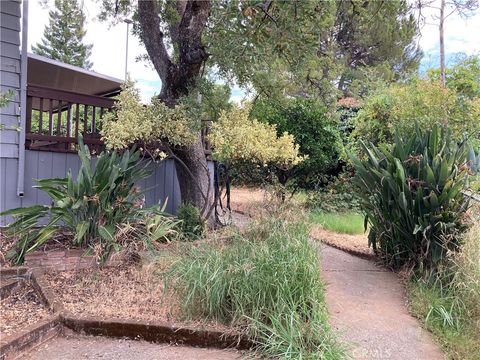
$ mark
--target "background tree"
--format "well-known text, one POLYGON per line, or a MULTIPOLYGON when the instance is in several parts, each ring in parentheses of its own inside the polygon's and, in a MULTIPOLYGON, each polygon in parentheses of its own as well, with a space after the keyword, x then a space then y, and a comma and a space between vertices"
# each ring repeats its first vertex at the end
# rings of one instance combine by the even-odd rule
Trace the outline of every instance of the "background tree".
POLYGON ((45 28, 42 41, 32 48, 34 53, 40 55, 69 64, 88 69, 92 69, 92 64, 89 60, 91 53, 92 45, 83 44, 83 39, 86 33, 84 28, 85 22, 85 16, 77 0, 55 0, 54 9, 49 12, 49 23, 45 28))
POLYGON ((421 23, 426 24, 426 17, 424 13, 424 9, 433 9, 434 11, 438 11, 438 15, 432 16, 433 20, 438 21, 439 33, 439 48, 440 70, 440 79, 441 83, 445 88, 446 84, 445 46, 444 40, 445 26, 445 20, 453 14, 457 14, 464 18, 471 16, 479 7, 479 0, 417 0, 417 7, 421 23))
POLYGON ((411 74, 417 70, 422 53, 415 41, 418 33, 417 23, 407 2, 402 0, 376 1, 355 0, 351 1, 336 1, 335 25, 333 29, 333 34, 335 41, 335 59, 345 66, 339 77, 338 88, 345 96, 352 95, 352 86, 361 94, 367 90, 358 85, 365 83, 371 76, 372 69, 375 69, 375 78, 380 78, 386 81, 394 81, 411 74))

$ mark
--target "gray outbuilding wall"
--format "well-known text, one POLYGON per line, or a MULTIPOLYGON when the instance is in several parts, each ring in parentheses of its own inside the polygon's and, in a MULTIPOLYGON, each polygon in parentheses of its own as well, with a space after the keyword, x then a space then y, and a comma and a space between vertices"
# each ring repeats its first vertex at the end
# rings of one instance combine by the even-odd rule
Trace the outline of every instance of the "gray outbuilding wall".
MULTIPOLYGON (((70 169, 76 178, 80 166, 80 160, 77 154, 26 150, 25 185, 25 192, 23 197, 18 197, 15 191, 17 182, 16 159, 0 158, 0 194, 2 194, 0 204, 0 212, 11 208, 31 206, 37 204, 49 205, 51 201, 47 195, 33 187, 36 179, 53 178, 57 177, 64 178, 70 169)), ((166 212, 175 214, 181 201, 180 191, 176 173, 174 161, 168 159, 158 163, 150 163, 150 169, 152 174, 138 184, 145 192, 146 206, 167 202, 166 212)), ((11 217, 0 217, 0 226, 5 226, 11 221, 11 217)), ((91 161, 95 163, 95 157, 91 161)), ((211 166, 212 174, 214 168, 211 166)))

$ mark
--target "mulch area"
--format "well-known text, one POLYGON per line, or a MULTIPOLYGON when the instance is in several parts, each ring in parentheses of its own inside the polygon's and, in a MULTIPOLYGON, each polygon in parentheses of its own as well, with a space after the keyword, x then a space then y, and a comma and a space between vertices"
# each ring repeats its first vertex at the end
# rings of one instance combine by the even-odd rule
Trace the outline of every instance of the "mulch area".
POLYGON ((368 247, 368 239, 366 234, 356 235, 344 234, 332 232, 325 229, 318 225, 313 227, 310 234, 313 239, 319 240, 338 249, 346 251, 356 255, 369 258, 374 256, 373 250, 368 247))
POLYGON ((0 302, 0 319, 0 338, 14 334, 20 330, 49 316, 51 313, 42 303, 31 285, 27 283, 16 289, 7 297, 0 302))
POLYGON ((228 333, 234 330, 224 325, 212 322, 206 323, 202 322, 186 321, 182 316, 179 300, 170 289, 166 289, 161 272, 167 268, 171 260, 166 256, 143 264, 126 264, 101 269, 54 272, 46 273, 44 279, 49 286, 53 294, 63 305, 65 310, 77 317, 86 318, 130 320, 148 322, 167 322, 173 325, 213 329, 228 333))

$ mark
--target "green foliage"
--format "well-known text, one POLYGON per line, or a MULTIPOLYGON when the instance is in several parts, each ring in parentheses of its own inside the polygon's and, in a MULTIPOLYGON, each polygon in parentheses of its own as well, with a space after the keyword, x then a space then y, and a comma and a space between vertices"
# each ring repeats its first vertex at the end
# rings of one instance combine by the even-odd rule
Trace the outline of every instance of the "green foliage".
POLYGON ((93 169, 88 148, 80 141, 79 156, 81 160, 81 166, 75 181, 70 171, 65 179, 58 178, 37 180, 37 188, 47 194, 52 200, 53 206, 36 205, 31 207, 8 210, 1 215, 13 215, 17 220, 8 226, 8 232, 19 239, 13 256, 17 263, 21 263, 25 254, 36 249, 48 241, 57 233, 65 230, 73 234, 71 241, 72 245, 80 247, 91 247, 102 262, 107 259, 112 250, 119 251, 126 240, 145 240, 147 246, 152 247, 152 242, 163 240, 174 233, 175 222, 165 217, 158 206, 148 209, 143 209, 143 195, 135 184, 149 175, 147 164, 141 161, 139 151, 126 151, 121 155, 103 152, 97 158, 96 164, 93 169), (46 226, 38 227, 45 220, 46 226))
POLYGON ((256 100, 250 116, 276 126, 278 136, 286 132, 292 135, 299 146, 299 154, 306 159, 293 168, 288 175, 297 185, 306 188, 312 188, 319 184, 328 173, 337 167, 338 161, 342 148, 338 122, 334 114, 328 112, 327 108, 315 100, 297 98, 292 100, 285 99, 283 103, 276 103, 267 99, 256 100))
POLYGON ((406 264, 412 265, 422 270, 434 270, 449 250, 456 250, 458 245, 458 236, 464 227, 462 220, 467 207, 468 200, 460 193, 466 184, 468 169, 465 165, 466 152, 464 145, 458 146, 453 143, 446 127, 440 128, 435 126, 430 130, 421 130, 417 128, 414 136, 396 134, 394 144, 390 147, 372 145, 368 147, 362 142, 363 151, 368 155, 363 161, 353 155, 351 156, 356 172, 355 182, 359 189, 358 195, 361 200, 361 206, 371 227, 369 235, 369 243, 384 259, 385 263, 396 268, 406 264))
MULTIPOLYGON (((185 106, 186 105, 178 105, 173 108, 168 107, 157 98, 152 99, 152 103, 146 106, 140 102, 139 90, 134 87, 132 83, 127 83, 120 94, 114 108, 115 111, 107 113, 104 119, 104 125, 102 131, 102 135, 109 149, 123 149, 136 142, 140 142, 146 145, 151 144, 167 143, 174 146, 183 146, 190 145, 198 139, 198 135, 200 128, 200 121, 193 120, 185 106)), ((156 156, 160 155, 158 148, 153 148, 152 155, 156 156)))
POLYGON ((434 282, 426 282, 422 279, 415 279, 410 285, 408 291, 411 302, 411 310, 418 317, 425 321, 426 327, 436 335, 444 346, 449 357, 456 359, 480 359, 480 344, 477 337, 480 332, 480 243, 477 238, 480 231, 480 224, 477 219, 476 223, 463 238, 460 251, 450 257, 434 282))
POLYGON ((344 1, 336 1, 336 18, 334 35, 337 49, 336 54, 336 61, 343 63, 344 70, 341 74, 338 87, 346 95, 363 95, 369 92, 379 79, 385 82, 392 82, 406 77, 417 70, 422 53, 415 41, 418 30, 417 22, 406 1, 398 0, 392 0, 385 2, 372 1, 366 2, 362 0, 344 1))
POLYGON ((305 159, 299 155, 299 146, 294 142, 294 138, 291 134, 284 132, 278 136, 275 125, 270 125, 262 123, 255 119, 249 119, 249 107, 243 108, 235 106, 229 111, 223 111, 218 121, 213 123, 209 137, 214 150, 214 157, 222 162, 232 165, 239 163, 248 162, 262 166, 272 165, 278 168, 287 170, 300 163, 305 159))
MULTIPOLYGON (((463 56, 452 66, 446 69, 446 86, 462 96, 471 99, 480 98, 480 59, 479 55, 472 55, 470 56, 463 56)), ((428 73, 429 79, 440 81, 440 69, 429 69, 428 73)))
POLYGON ((260 225, 259 231, 250 228, 250 237, 235 236, 227 243, 209 243, 196 247, 189 247, 172 266, 169 274, 178 295, 184 300, 182 304, 185 312, 189 317, 217 320, 228 324, 246 329, 257 344, 259 353, 267 358, 296 359, 336 359, 343 358, 343 354, 334 340, 327 323, 327 314, 324 302, 324 289, 320 279, 319 262, 317 251, 309 241, 308 228, 303 223, 288 224, 282 219, 270 219, 260 225))
POLYGON ((310 220, 315 224, 320 225, 327 230, 339 233, 348 234, 363 234, 365 230, 364 227, 364 218, 361 214, 354 212, 346 211, 339 213, 326 212, 319 210, 315 210, 311 212, 310 220))
POLYGON ((309 208, 318 209, 326 212, 341 213, 350 210, 359 211, 360 209, 359 199, 356 193, 352 179, 353 171, 350 171, 339 174, 338 177, 331 181, 324 187, 308 192, 306 204, 309 208))
POLYGON ((354 120, 354 129, 350 138, 350 145, 355 151, 361 150, 360 141, 371 142, 376 145, 393 142, 394 136, 394 129, 398 129, 405 137, 414 136, 416 122, 423 129, 430 129, 437 124, 448 124, 456 140, 462 139, 465 135, 480 130, 480 97, 472 100, 461 97, 451 89, 443 88, 439 82, 433 81, 416 79, 407 84, 394 84, 380 91, 368 99, 354 120))
POLYGON ((192 117, 207 121, 218 121, 222 111, 229 111, 232 107, 232 103, 230 102, 231 90, 227 84, 217 84, 214 79, 207 78, 197 79, 197 80, 190 90, 189 95, 182 98, 180 101, 189 111, 192 117))
POLYGON ((183 234, 189 239, 193 239, 200 238, 204 234, 206 229, 206 225, 205 221, 201 218, 200 210, 196 207, 192 205, 188 204, 182 204, 177 211, 177 218, 181 221, 180 228, 183 234))
POLYGON ((1 92, 0 95, 0 109, 6 107, 10 103, 12 96, 13 98, 14 92, 11 90, 7 90, 9 91, 1 92))
POLYGON ((40 55, 69 64, 88 69, 92 68, 92 64, 89 60, 91 53, 92 45, 86 45, 82 42, 87 30, 84 29, 85 17, 82 7, 77 0, 55 0, 55 8, 49 12, 49 25, 45 28, 42 42, 32 47, 32 51, 36 54, 40 55))

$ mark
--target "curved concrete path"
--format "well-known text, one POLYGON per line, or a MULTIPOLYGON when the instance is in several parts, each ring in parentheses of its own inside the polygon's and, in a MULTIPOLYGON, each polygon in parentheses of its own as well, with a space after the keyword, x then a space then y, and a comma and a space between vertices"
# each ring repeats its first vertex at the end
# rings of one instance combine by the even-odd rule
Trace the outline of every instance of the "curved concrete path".
POLYGON ((430 360, 445 359, 440 349, 433 341, 429 333, 422 329, 417 320, 410 315, 407 309, 405 291, 397 275, 366 260, 361 259, 326 245, 322 245, 321 258, 322 276, 326 283, 326 300, 330 315, 330 321, 332 326, 341 339, 351 345, 350 352, 354 359, 409 360, 430 360))
POLYGON ((28 360, 236 360, 242 358, 242 353, 234 350, 222 350, 197 348, 182 346, 174 346, 167 344, 157 344, 136 340, 114 339, 101 337, 83 336, 76 336, 72 337, 58 337, 51 340, 30 351, 30 353, 21 355, 21 359, 28 360))

